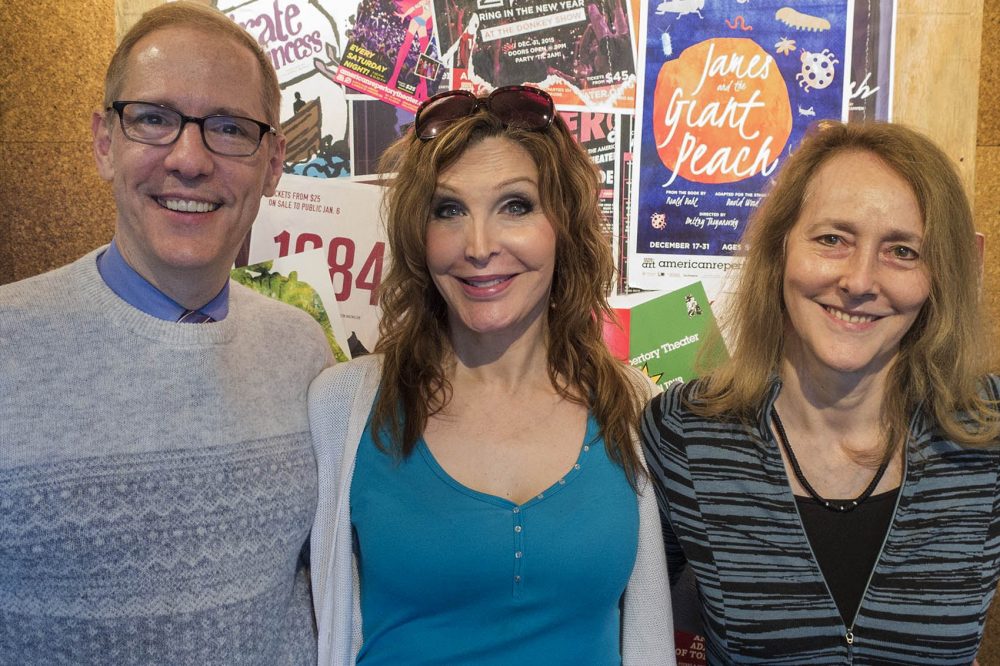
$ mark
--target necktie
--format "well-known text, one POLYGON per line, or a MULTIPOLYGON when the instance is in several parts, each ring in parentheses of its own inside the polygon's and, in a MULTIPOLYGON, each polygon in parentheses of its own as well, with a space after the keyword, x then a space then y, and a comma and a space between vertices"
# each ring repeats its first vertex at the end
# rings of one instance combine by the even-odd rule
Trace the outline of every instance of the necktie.
POLYGON ((215 321, 212 317, 197 310, 185 310, 177 320, 178 323, 206 323, 215 321))

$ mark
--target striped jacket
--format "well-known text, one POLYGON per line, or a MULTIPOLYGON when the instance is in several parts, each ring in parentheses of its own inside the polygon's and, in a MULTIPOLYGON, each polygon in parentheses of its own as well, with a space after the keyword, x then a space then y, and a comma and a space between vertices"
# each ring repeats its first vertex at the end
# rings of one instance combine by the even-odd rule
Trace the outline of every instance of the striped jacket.
MULTIPOLYGON (((912 419, 906 451, 904 477, 892 521, 855 617, 845 626, 813 555, 792 495, 780 451, 766 418, 781 387, 776 382, 755 426, 695 416, 681 400, 690 386, 676 385, 647 405, 642 424, 645 455, 657 489, 672 582, 687 563, 693 568, 702 604, 709 664, 970 664, 977 652, 988 607, 997 586, 1000 557, 999 448, 967 449, 943 438, 919 410, 912 419)), ((996 392, 998 378, 989 378, 996 392)))

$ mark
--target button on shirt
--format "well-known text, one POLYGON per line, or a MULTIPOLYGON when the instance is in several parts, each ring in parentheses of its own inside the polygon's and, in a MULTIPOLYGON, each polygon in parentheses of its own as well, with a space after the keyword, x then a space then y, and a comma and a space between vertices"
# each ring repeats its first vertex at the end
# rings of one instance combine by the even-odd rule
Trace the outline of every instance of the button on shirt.
MULTIPOLYGON (((187 309, 172 300, 137 272, 125 261, 117 247, 116 242, 112 240, 111 245, 97 258, 97 266, 102 279, 115 294, 134 307, 147 314, 168 321, 176 321, 187 309)), ((220 322, 228 313, 229 282, 227 280, 221 291, 210 301, 197 310, 220 322)))

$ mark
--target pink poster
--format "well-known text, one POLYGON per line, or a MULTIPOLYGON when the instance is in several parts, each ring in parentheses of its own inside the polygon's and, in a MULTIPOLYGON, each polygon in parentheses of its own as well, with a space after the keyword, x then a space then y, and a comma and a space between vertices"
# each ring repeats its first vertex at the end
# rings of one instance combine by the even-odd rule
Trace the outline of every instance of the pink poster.
POLYGON ((421 102, 436 93, 444 72, 433 37, 435 27, 429 0, 363 0, 359 3, 345 52, 333 80, 338 83, 410 111, 415 111, 421 102))

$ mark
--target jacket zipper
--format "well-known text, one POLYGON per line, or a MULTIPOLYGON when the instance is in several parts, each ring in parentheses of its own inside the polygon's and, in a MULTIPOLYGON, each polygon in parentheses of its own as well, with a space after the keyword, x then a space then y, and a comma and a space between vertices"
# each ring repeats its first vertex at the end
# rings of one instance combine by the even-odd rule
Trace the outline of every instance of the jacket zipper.
POLYGON ((904 492, 908 468, 907 451, 909 437, 903 449, 903 467, 901 475, 901 482, 890 520, 878 552, 878 555, 868 577, 858 606, 845 633, 845 639, 848 647, 849 659, 853 664, 853 645, 855 638, 853 630, 872 579, 882 556, 898 511, 898 508, 904 492))
MULTIPOLYGON (((883 553, 896 516, 906 482, 908 468, 907 449, 909 442, 908 436, 903 451, 903 468, 901 476, 901 482, 891 517, 880 547, 874 564, 870 572, 861 596, 861 600, 849 624, 845 629, 844 637, 848 654, 848 664, 853 664, 853 645, 855 640, 854 627, 873 577, 883 553)), ((807 534, 797 504, 789 486, 789 492, 792 496, 792 503, 795 508, 802 533, 809 548, 813 560, 819 569, 818 561, 807 534)), ((820 575, 830 599, 834 598, 825 577, 820 569, 820 575)), ((916 417, 916 412, 911 418, 910 431, 912 432, 913 422, 916 417)))

